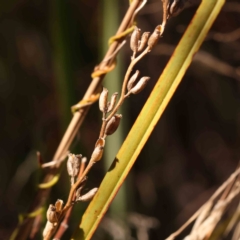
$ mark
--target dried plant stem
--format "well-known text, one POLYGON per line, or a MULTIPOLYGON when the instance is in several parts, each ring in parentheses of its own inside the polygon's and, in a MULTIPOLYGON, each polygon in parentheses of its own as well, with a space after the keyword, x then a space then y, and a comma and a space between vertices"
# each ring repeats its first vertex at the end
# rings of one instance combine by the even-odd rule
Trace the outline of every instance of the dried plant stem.
POLYGON ((70 216, 72 212, 73 205, 75 201, 75 195, 76 191, 94 164, 95 163, 90 160, 89 164, 87 166, 80 177, 78 179, 72 186, 69 193, 68 199, 62 211, 57 224, 54 228, 53 227, 44 238, 44 240, 50 240, 52 236, 56 231, 58 228, 58 226, 60 226, 59 230, 56 234, 58 237, 63 235, 64 231, 65 231, 65 227, 67 224, 69 220, 70 216))
MULTIPOLYGON (((53 157, 52 161, 58 161, 66 154, 82 123, 90 107, 91 106, 86 106, 75 113, 53 157)), ((116 35, 119 35, 132 25, 132 23, 136 14, 140 9, 139 9, 143 4, 144 1, 140 0, 134 0, 130 5, 120 25, 116 35)), ((102 62, 99 66, 99 69, 104 69, 104 67, 109 66, 114 62, 116 55, 116 49, 118 49, 122 42, 124 38, 121 40, 115 41, 110 45, 108 50, 102 62)), ((31 212, 35 211, 45 203, 51 189, 50 187, 46 189, 38 189, 35 199, 29 211, 31 212)), ((33 222, 35 218, 26 218, 23 223, 19 226, 18 233, 15 238, 20 240, 27 238, 32 227, 33 222)), ((83 98, 83 100, 88 100, 93 95, 97 93, 98 89, 101 84, 105 74, 95 77, 92 81, 83 98)), ((43 182, 46 183, 52 180, 52 179, 56 174, 61 163, 59 163, 49 171, 47 175, 44 177, 43 182)), ((39 224, 37 227, 39 228, 39 224)))
POLYGON ((73 208, 73 205, 72 207, 67 210, 69 211, 67 211, 63 221, 61 223, 59 228, 54 237, 54 240, 60 240, 63 235, 67 229, 68 227, 69 218, 70 218, 73 208))
MULTIPOLYGON (((57 229, 63 219, 65 225, 58 231, 61 235, 64 231, 64 227, 70 216, 72 207, 75 202, 75 195, 77 190, 78 190, 84 179, 94 164, 102 158, 102 153, 105 143, 105 138, 110 132, 107 131, 107 125, 111 120, 115 115, 127 96, 131 94, 131 89, 128 88, 128 93, 127 90, 127 85, 130 79, 131 72, 138 61, 142 59, 146 54, 150 52, 154 44, 151 42, 139 56, 135 57, 134 52, 131 61, 127 70, 123 81, 120 99, 113 109, 108 105, 108 90, 104 88, 100 96, 99 103, 99 107, 103 114, 103 120, 99 138, 97 141, 90 160, 86 168, 83 164, 86 161, 82 161, 81 167, 77 181, 74 183, 75 170, 73 166, 78 166, 74 163, 74 159, 70 153, 71 158, 69 158, 67 166, 68 166, 68 173, 73 179, 72 183, 67 202, 66 203, 62 210, 54 228, 49 229, 47 236, 43 239, 48 240, 52 236, 57 229), (109 109, 110 114, 107 118, 106 116, 109 109)), ((158 34, 154 39, 155 43, 158 40, 159 36, 158 34)), ((156 28, 154 32, 152 35, 155 35, 156 28)), ((135 94, 139 91, 133 91, 135 94)), ((139 89, 138 87, 134 89, 139 89)))
MULTIPOLYGON (((63 137, 61 142, 53 158, 53 160, 58 159, 68 150, 74 138, 86 115, 86 114, 90 107, 88 106, 84 108, 75 113, 71 122, 64 136, 63 137)), ((142 1, 140 0, 136 0, 131 3, 131 4, 116 34, 117 35, 125 31, 132 23, 132 17, 138 8, 142 1)), ((112 55, 118 47, 122 41, 119 40, 112 43, 109 48, 102 62, 99 66, 99 69, 103 69, 104 67, 109 66, 111 65, 115 58, 116 57, 112 55)), ((101 75, 101 76, 94 78, 91 83, 84 96, 83 99, 87 100, 88 99, 94 94, 98 92, 98 88, 100 87, 104 75, 101 75)))
POLYGON ((88 173, 94 164, 95 163, 90 160, 89 163, 86 168, 82 174, 80 178, 78 178, 78 179, 74 185, 72 185, 72 186, 69 193, 68 199, 65 206, 63 210, 63 215, 65 214, 68 209, 72 206, 72 200, 77 189, 88 173))
POLYGON ((126 72, 123 83, 122 88, 121 95, 119 100, 113 111, 109 115, 106 119, 103 119, 103 123, 101 129, 99 137, 100 138, 104 137, 106 126, 108 122, 116 113, 119 108, 122 104, 124 100, 128 95, 126 95, 126 90, 128 81, 130 77, 131 71, 132 73, 133 68, 139 60, 143 58, 146 54, 150 52, 150 47, 146 47, 146 48, 139 56, 135 58, 135 54, 134 54, 131 62, 126 72))
POLYGON ((67 211, 65 215, 64 219, 61 223, 58 230, 55 235, 54 238, 54 240, 58 240, 61 239, 61 238, 67 229, 68 228, 68 224, 73 208, 73 206, 71 206, 67 211))
MULTIPOLYGON (((60 216, 57 223, 55 227, 49 230, 47 236, 45 236, 44 240, 49 240, 54 233, 57 229, 60 224, 60 227, 56 235, 61 237, 64 232, 69 219, 70 215, 72 211, 73 205, 75 202, 75 197, 76 192, 79 188, 86 176, 96 161, 94 150, 92 156, 86 168, 85 167, 85 161, 82 162, 79 172, 78 178, 76 182, 72 184, 69 194, 68 199, 64 207, 61 212, 60 216), (64 221, 61 223, 62 219, 64 221)), ((107 118, 106 115, 108 110, 104 110, 107 103, 107 90, 103 88, 103 95, 100 96, 100 104, 101 102, 100 108, 103 112, 103 120, 99 139, 105 143, 102 145, 103 148, 105 144, 106 132, 106 128, 107 124, 111 119, 115 115, 127 96, 132 92, 130 90, 126 95, 127 89, 127 85, 132 71, 137 62, 141 59, 148 53, 149 53, 152 47, 147 46, 145 50, 136 58, 134 53, 126 73, 124 79, 122 87, 120 99, 114 108, 111 112, 107 118)), ((73 176, 73 171, 71 168, 72 165, 69 165, 71 176, 73 176)), ((101 158, 102 154, 97 159, 98 162, 101 158)))
MULTIPOLYGON (((60 225, 57 232, 56 233, 54 237, 55 240, 61 239, 61 238, 67 229, 68 228, 68 224, 73 208, 73 206, 70 206, 65 215, 63 220, 60 225)), ((86 162, 86 158, 84 159, 82 159, 80 168, 78 176, 78 179, 82 176, 84 171, 86 162)), ((76 197, 76 195, 74 195, 72 201, 75 201, 76 197)))
POLYGON ((163 4, 163 17, 162 26, 164 29, 168 18, 168 11, 167 7, 168 7, 169 0, 162 0, 163 4))
POLYGON ((231 184, 238 175, 240 175, 240 166, 226 181, 222 184, 210 198, 201 208, 194 213, 190 219, 185 223, 175 232, 169 236, 166 240, 172 240, 176 237, 191 223, 196 219, 209 203, 213 202, 229 185, 231 185, 231 184))

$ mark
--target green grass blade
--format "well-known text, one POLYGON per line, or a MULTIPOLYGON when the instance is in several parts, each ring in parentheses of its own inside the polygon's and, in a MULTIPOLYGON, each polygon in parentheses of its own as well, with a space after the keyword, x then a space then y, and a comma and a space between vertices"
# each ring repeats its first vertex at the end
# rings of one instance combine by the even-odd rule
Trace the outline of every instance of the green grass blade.
POLYGON ((190 64, 195 53, 196 53, 203 41, 212 24, 219 13, 225 1, 223 0, 203 0, 194 17, 166 67, 155 86, 148 100, 118 153, 114 162, 102 182, 98 192, 95 197, 89 205, 85 213, 79 226, 72 239, 90 239, 113 199, 126 177, 139 154, 170 100, 190 64))

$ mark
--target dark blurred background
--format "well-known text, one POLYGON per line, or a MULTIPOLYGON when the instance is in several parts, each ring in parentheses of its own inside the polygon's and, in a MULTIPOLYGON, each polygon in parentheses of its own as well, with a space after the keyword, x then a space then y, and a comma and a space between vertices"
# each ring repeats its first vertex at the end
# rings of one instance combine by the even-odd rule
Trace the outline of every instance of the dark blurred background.
MULTIPOLYGON (((124 206, 124 219, 118 211, 117 203, 106 216, 93 239, 163 239, 180 226, 210 197, 213 192, 238 166, 240 154, 240 70, 239 66, 240 54, 240 5, 238 1, 229 0, 211 29, 209 34, 195 58, 166 110, 134 166, 124 188, 124 194, 120 201, 124 206), (138 231, 148 229, 147 235, 138 231)), ((0 16, 0 105, 1 109, 0 128, 1 143, 0 154, 0 239, 8 239, 18 221, 18 214, 26 212, 33 199, 44 172, 38 168, 36 150, 40 151, 45 162, 50 161, 71 118, 70 107, 82 98, 91 80, 90 75, 95 65, 99 63, 107 45, 102 34, 109 26, 104 13, 107 1, 83 0, 57 1, 23 0, 13 1, 1 1, 0 16)), ((123 138, 134 122, 174 49, 196 10, 196 5, 185 10, 175 17, 170 19, 163 37, 153 51, 137 65, 142 74, 150 76, 151 80, 144 91, 126 101, 123 118, 123 138)), ((101 117, 96 103, 90 111, 71 150, 89 157, 99 133, 101 117)), ((144 31, 152 31, 162 20, 161 0, 150 0, 138 15, 137 24, 144 31)), ((54 202, 57 198, 66 199, 69 188, 69 181, 64 167, 60 182, 52 190, 48 204, 54 202)), ((108 165, 102 161, 93 168, 88 179, 89 188, 99 186, 108 165)), ((86 205, 77 206, 71 221, 71 227, 63 239, 69 239, 70 234, 77 225, 86 205)), ((124 47, 120 61, 122 76, 129 63, 131 53, 128 44, 124 47)), ((120 20, 128 7, 129 1, 118 1, 118 7, 111 10, 120 20)), ((114 35, 114 30, 108 37, 114 35)))

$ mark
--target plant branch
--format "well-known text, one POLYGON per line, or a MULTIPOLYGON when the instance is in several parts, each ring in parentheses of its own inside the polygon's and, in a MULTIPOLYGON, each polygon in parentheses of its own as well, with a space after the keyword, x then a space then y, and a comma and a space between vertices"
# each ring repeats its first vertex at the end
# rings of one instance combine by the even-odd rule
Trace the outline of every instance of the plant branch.
POLYGON ((139 56, 135 58, 135 54, 134 54, 130 64, 126 72, 123 83, 121 92, 121 96, 120 96, 119 100, 114 109, 105 120, 105 116, 104 118, 100 133, 99 138, 101 138, 103 137, 105 132, 106 126, 109 120, 115 115, 119 108, 122 104, 124 100, 128 95, 126 95, 126 91, 128 80, 129 82, 130 75, 133 69, 133 68, 139 60, 141 60, 146 54, 150 52, 150 47, 146 47, 146 48, 139 56))
MULTIPOLYGON (((53 157, 52 161, 58 161, 62 156, 66 154, 82 123, 90 107, 91 106, 87 106, 74 113, 73 117, 53 157)), ((139 10, 139 6, 140 7, 144 1, 140 0, 134 0, 130 5, 120 25, 116 35, 120 34, 130 27, 133 23, 134 17, 139 10)), ((99 66, 100 70, 107 66, 109 66, 114 62, 116 55, 112 55, 119 46, 124 39, 124 36, 121 40, 115 41, 110 45, 108 50, 102 62, 99 66)), ((35 218, 26 218, 23 222, 19 227, 15 239, 23 240, 27 238, 34 222, 35 218)), ((50 192, 51 188, 45 189, 38 189, 35 200, 29 210, 31 212, 35 211, 43 205, 46 201, 50 192)), ((105 74, 101 74, 103 75, 93 78, 93 79, 85 94, 83 98, 84 100, 88 100, 93 95, 97 93, 98 89, 101 84, 105 74)), ((43 182, 46 183, 52 180, 52 178, 57 174, 60 163, 54 167, 53 166, 45 177, 44 176, 43 182)))

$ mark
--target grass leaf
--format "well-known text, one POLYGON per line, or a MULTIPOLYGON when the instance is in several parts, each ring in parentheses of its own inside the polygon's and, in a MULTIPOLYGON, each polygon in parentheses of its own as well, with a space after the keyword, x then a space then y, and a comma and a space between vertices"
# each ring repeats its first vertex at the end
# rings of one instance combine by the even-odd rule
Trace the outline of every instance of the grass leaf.
POLYGON ((130 170, 151 133, 156 125, 184 75, 191 62, 194 55, 198 50, 211 26, 219 13, 225 1, 223 0, 203 0, 194 17, 172 56, 166 67, 161 75, 144 107, 122 146, 117 155, 113 163, 102 182, 96 195, 88 207, 83 217, 81 222, 72 239, 90 239, 108 208, 110 204, 130 170))

